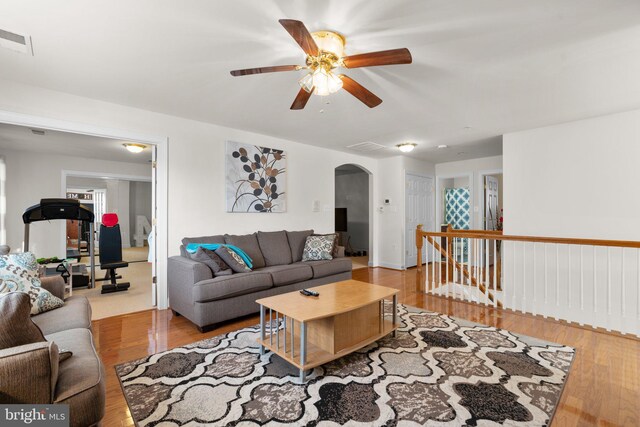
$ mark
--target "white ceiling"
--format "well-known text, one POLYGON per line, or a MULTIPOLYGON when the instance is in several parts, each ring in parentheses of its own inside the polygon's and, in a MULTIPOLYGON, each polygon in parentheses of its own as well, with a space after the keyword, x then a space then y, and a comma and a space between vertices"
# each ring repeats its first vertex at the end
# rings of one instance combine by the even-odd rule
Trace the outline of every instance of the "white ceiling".
POLYGON ((134 154, 126 150, 123 145, 126 141, 49 130, 45 130, 45 135, 34 134, 30 128, 0 123, 0 155, 2 149, 7 149, 33 152, 41 154, 56 154, 76 157, 145 164, 151 160, 152 156, 151 149, 147 148, 143 152, 134 154))
MULTIPOLYGON (((33 36, 34 58, 0 48, 0 77, 51 89, 342 150, 348 145, 368 141, 390 147, 407 140, 420 144, 411 155, 437 162, 500 154, 503 133, 640 107, 640 0, 438 0, 340 0, 310 1, 192 0, 187 3, 175 0, 97 1, 3 0, 0 4, 0 28, 33 36), (282 18, 301 19, 311 31, 330 28, 347 36, 347 54, 406 47, 413 53, 413 64, 349 70, 345 73, 385 100, 379 107, 370 110, 343 90, 330 97, 328 106, 314 95, 304 111, 289 111, 289 107, 298 90, 297 81, 302 71, 231 78, 229 70, 268 65, 304 63, 302 52, 277 21, 282 18), (448 144, 450 149, 434 150, 437 144, 448 144)), ((389 147, 372 155, 385 156, 398 153, 389 147)))

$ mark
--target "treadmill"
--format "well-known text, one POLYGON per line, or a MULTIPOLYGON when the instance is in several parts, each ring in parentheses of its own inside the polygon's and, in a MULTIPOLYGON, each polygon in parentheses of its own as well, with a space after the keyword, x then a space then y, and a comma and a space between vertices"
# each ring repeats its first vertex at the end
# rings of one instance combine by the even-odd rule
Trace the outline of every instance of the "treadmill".
POLYGON ((95 263, 94 254, 95 250, 94 227, 94 213, 87 207, 81 204, 78 200, 57 198, 50 198, 46 199, 41 199, 40 203, 30 207, 23 213, 22 218, 25 225, 24 236, 24 251, 29 251, 29 240, 30 224, 34 222, 56 220, 75 220, 89 223, 90 236, 89 241, 90 277, 89 288, 95 288, 95 263))

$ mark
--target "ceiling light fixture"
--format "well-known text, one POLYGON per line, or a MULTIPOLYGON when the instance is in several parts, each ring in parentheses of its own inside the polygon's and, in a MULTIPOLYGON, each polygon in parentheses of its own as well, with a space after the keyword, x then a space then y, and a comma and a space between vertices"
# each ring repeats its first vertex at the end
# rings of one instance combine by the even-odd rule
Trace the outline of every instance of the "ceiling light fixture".
POLYGON ((345 38, 337 33, 329 31, 319 31, 311 34, 312 37, 319 49, 319 54, 315 56, 308 55, 306 61, 309 72, 299 80, 299 84, 306 92, 321 96, 327 96, 337 92, 343 87, 343 83, 342 79, 333 73, 333 69, 341 65, 340 61, 344 53, 345 38))
POLYGON ((146 146, 142 144, 128 143, 124 143, 123 145, 126 149, 132 153, 139 153, 143 151, 146 147, 146 146))
POLYGON ((444 144, 440 144, 442 145, 438 145, 437 148, 439 149, 443 149, 448 148, 448 145, 444 144))
POLYGON ((407 142, 406 143, 402 143, 395 146, 402 152, 405 153, 411 152, 417 145, 418 144, 407 142))

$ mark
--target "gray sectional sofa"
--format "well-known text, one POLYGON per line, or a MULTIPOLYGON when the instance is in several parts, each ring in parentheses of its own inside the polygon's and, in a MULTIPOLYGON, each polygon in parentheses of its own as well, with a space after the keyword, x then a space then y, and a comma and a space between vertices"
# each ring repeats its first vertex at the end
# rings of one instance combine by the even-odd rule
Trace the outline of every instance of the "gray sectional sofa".
POLYGON ((170 257, 168 261, 168 276, 169 304, 174 313, 184 316, 192 322, 203 332, 213 329, 219 322, 258 312, 260 307, 254 302, 261 298, 339 281, 352 279, 352 264, 350 259, 344 257, 344 248, 337 247, 332 260, 302 262, 302 255, 306 238, 313 233, 313 229, 304 231, 293 231, 259 232, 246 235, 221 235, 186 238, 182 239, 181 255, 170 257), (254 270, 251 272, 215 277, 208 266, 191 259, 184 247, 190 243, 207 243, 232 244, 244 250, 252 258, 254 270))

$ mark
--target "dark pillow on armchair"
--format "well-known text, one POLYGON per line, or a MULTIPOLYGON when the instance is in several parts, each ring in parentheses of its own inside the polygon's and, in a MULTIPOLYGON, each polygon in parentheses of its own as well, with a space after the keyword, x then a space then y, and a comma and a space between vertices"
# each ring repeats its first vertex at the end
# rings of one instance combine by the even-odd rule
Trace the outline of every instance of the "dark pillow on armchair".
POLYGON ((215 252, 208 249, 199 246, 195 254, 190 254, 190 258, 195 261, 201 262, 208 266, 211 270, 214 276, 223 276, 230 275, 234 272, 230 268, 215 252))
POLYGON ((45 337, 40 329, 31 319, 31 307, 30 298, 28 294, 21 292, 8 292, 10 293, 0 294, 0 349, 4 349, 22 345, 46 341, 45 337))

